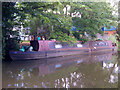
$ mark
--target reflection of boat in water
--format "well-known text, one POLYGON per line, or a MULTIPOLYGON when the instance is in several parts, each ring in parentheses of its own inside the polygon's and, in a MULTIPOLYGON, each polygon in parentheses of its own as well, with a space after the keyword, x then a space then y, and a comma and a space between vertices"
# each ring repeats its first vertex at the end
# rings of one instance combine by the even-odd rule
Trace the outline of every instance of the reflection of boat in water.
POLYGON ((111 51, 114 49, 112 45, 111 41, 100 41, 102 40, 94 41, 90 41, 84 44, 79 43, 81 42, 76 43, 75 42, 72 46, 66 43, 62 44, 61 44, 56 41, 42 40, 38 40, 40 41, 31 41, 31 46, 33 46, 34 51, 28 51, 24 52, 20 51, 10 51, 10 55, 13 60, 29 60, 27 59, 31 60, 43 58, 57 57, 60 56, 74 55, 78 54, 81 55, 94 53, 95 54, 103 53, 111 51))
MULTIPOLYGON (((63 79, 66 80, 66 78, 70 78, 69 79, 70 86, 74 84, 75 81, 78 82, 78 88, 83 82, 83 85, 87 85, 84 87, 91 87, 92 83, 91 85, 91 82, 94 83, 93 87, 97 86, 98 83, 103 83, 103 87, 107 82, 105 81, 104 83, 105 78, 109 78, 109 76, 108 71, 106 74, 106 69, 101 69, 103 68, 103 64, 107 62, 111 62, 112 58, 112 53, 108 52, 109 53, 98 55, 92 55, 92 54, 88 56, 89 55, 80 56, 78 55, 73 57, 73 56, 60 57, 56 58, 51 58, 53 59, 48 58, 43 60, 25 61, 24 63, 21 61, 14 61, 4 71, 8 73, 6 76, 4 75, 5 78, 8 77, 5 81, 5 85, 9 85, 11 80, 11 85, 18 84, 19 84, 19 87, 22 87, 20 86, 24 81, 24 85, 28 86, 27 87, 32 88, 36 85, 39 87, 41 87, 42 83, 44 82, 44 84, 48 87, 54 87, 54 83, 56 83, 56 80, 60 80, 61 83, 63 79), (78 80, 78 75, 80 75, 80 77, 78 80), (29 85, 29 86, 26 85, 27 82, 29 85), (71 79, 72 76, 72 81, 71 79), (11 74, 11 78, 10 77, 11 74), (90 86, 88 86, 89 84, 90 86)), ((110 68, 109 70, 111 70, 110 68)))
POLYGON ((57 69, 71 66, 72 65, 80 65, 78 64, 83 63, 89 64, 91 63, 104 61, 112 59, 111 58, 112 54, 111 52, 107 52, 109 53, 98 55, 88 55, 90 56, 86 55, 80 55, 82 56, 78 55, 72 56, 61 57, 53 58, 49 58, 41 60, 27 61, 24 62, 24 63, 21 61, 14 61, 10 64, 9 68, 10 67, 14 69, 15 66, 17 71, 18 69, 20 70, 24 68, 24 69, 35 68, 39 68, 39 75, 44 74, 48 74, 56 71, 57 69))
POLYGON ((65 60, 61 61, 61 60, 58 62, 59 61, 55 62, 54 63, 55 59, 54 61, 50 60, 47 61, 48 64, 44 66, 45 65, 39 66, 39 75, 46 74, 48 74, 56 71, 57 69, 71 66, 72 65, 80 65, 82 63, 88 64, 98 62, 106 61, 111 60, 112 53, 107 53, 109 54, 99 55, 95 55, 97 56, 92 55, 86 56, 88 55, 85 55, 82 57, 77 58, 73 60, 74 59, 65 60))

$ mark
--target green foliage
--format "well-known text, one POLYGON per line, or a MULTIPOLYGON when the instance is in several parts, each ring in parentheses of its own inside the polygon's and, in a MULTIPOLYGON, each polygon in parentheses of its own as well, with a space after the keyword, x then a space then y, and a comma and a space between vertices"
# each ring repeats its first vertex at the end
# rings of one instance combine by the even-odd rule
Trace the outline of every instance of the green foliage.
POLYGON ((11 2, 6 2, 2 3, 2 15, 3 13, 2 18, 2 54, 3 58, 2 56, 3 59, 9 58, 9 51, 12 50, 17 50, 18 48, 18 37, 17 39, 18 35, 18 31, 14 31, 12 30, 14 26, 14 25, 18 25, 18 22, 14 22, 15 18, 16 18, 15 13, 18 13, 18 10, 14 7, 15 5, 15 3, 11 2), (12 36, 15 35, 15 38, 10 38, 11 34, 12 36))
POLYGON ((112 15, 113 8, 109 6, 111 5, 109 3, 101 2, 81 2, 79 3, 73 3, 74 6, 71 12, 77 11, 77 12, 81 13, 81 18, 77 17, 74 17, 72 18, 73 22, 73 26, 77 27, 77 32, 78 30, 80 34, 81 32, 84 36, 84 32, 87 32, 91 37, 95 38, 97 33, 103 34, 102 29, 101 31, 102 26, 103 28, 104 26, 110 28, 108 27, 112 25, 115 26, 117 25, 115 21, 118 19, 116 18, 112 15))
POLYGON ((74 35, 77 40, 87 41, 87 39, 86 37, 80 37, 79 34, 81 34, 84 36, 85 36, 84 33, 85 32, 90 35, 93 39, 96 38, 96 34, 98 33, 103 34, 101 28, 105 26, 109 28, 109 26, 114 25, 114 26, 116 25, 115 20, 116 22, 116 18, 112 15, 112 11, 114 10, 110 5, 109 3, 103 2, 81 2, 77 3, 71 2, 61 2, 57 1, 59 2, 42 3, 38 3, 32 2, 29 3, 27 2, 19 4, 18 3, 18 8, 24 12, 29 17, 30 21, 28 22, 30 27, 31 27, 31 34, 37 35, 39 31, 39 35, 43 35, 46 39, 50 39, 53 38, 57 40, 59 40, 63 39, 63 42, 67 38, 74 35), (81 18, 79 17, 72 17, 72 13, 77 13, 81 14, 81 18), (77 27, 77 31, 79 32, 72 32, 70 31, 73 26, 77 27), (70 10, 69 11, 67 6, 70 6, 70 10), (66 11, 63 11, 63 9, 66 9, 66 11), (63 34, 64 33, 66 34, 63 34), (57 35, 54 35, 55 34, 57 35))
POLYGON ((60 8, 64 9, 64 5, 65 3, 63 4, 59 2, 58 4, 58 2, 54 3, 35 3, 31 2, 33 3, 20 3, 24 5, 18 5, 22 7, 19 7, 24 9, 26 8, 30 9, 35 8, 34 11, 32 9, 30 12, 26 12, 25 10, 25 13, 29 14, 29 16, 30 20, 29 25, 31 29, 31 34, 35 35, 39 35, 43 36, 47 39, 49 39, 53 38, 57 40, 70 41, 74 39, 68 39, 70 40, 66 39, 70 37, 70 34, 72 34, 70 30, 72 26, 72 18, 69 16, 63 14, 63 10, 61 10, 60 8), (57 13, 57 12, 59 9, 60 13, 61 14, 57 13), (56 11, 56 13, 56 14, 52 12, 56 11), (59 36, 56 36, 57 34, 59 36), (56 35, 54 35, 55 33, 56 35))
POLYGON ((111 35, 110 34, 108 38, 105 39, 107 40, 111 40, 113 44, 114 43, 117 43, 117 41, 115 37, 116 36, 111 35))

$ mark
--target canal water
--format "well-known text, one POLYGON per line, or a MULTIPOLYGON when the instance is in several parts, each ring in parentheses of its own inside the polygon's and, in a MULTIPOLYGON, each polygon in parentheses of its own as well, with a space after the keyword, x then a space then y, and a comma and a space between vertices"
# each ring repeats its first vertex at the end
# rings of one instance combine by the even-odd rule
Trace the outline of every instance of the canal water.
POLYGON ((15 61, 8 63, 3 63, 3 69, 2 78, 3 76, 2 84, 3 88, 117 88, 118 86, 118 55, 115 53, 113 53, 109 52, 109 53, 97 55, 78 55, 61 57, 45 59, 38 60, 20 61, 15 61))

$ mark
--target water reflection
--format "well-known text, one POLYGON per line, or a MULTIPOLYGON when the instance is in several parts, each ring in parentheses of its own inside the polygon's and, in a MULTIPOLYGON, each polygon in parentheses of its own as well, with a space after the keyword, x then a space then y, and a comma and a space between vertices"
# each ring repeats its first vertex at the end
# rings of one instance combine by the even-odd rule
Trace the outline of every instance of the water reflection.
POLYGON ((117 88, 118 86, 118 64, 117 57, 116 55, 112 55, 112 53, 105 53, 107 54, 95 55, 87 55, 81 56, 83 55, 70 56, 54 58, 38 60, 34 61, 15 61, 9 64, 3 64, 3 88, 117 88))

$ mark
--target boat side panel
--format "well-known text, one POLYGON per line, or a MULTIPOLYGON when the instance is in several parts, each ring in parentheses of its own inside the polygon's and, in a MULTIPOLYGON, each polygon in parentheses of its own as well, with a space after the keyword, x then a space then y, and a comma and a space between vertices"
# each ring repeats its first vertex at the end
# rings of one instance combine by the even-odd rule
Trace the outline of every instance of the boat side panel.
POLYGON ((36 59, 45 58, 46 57, 46 53, 44 52, 23 52, 17 51, 19 52, 14 51, 9 53, 11 54, 10 55, 13 60, 19 60, 32 59, 36 59))
POLYGON ((82 49, 78 49, 74 50, 76 49, 72 50, 73 49, 69 50, 60 50, 48 51, 47 53, 47 57, 51 57, 64 56, 69 55, 82 54, 89 54, 89 49, 85 49, 81 50, 82 49))

